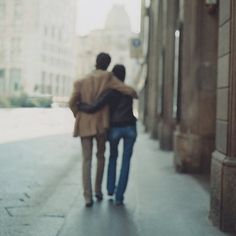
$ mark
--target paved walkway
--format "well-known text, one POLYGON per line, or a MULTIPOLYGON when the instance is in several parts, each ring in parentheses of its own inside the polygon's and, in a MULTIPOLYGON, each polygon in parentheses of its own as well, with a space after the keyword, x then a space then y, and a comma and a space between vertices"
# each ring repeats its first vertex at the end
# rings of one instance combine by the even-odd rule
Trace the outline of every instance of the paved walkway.
MULTIPOLYGON (((151 236, 155 235, 166 236, 221 236, 226 235, 211 225, 208 219, 209 205, 209 192, 207 184, 200 177, 181 174, 176 173, 173 166, 173 154, 169 152, 161 152, 158 147, 158 142, 151 140, 148 135, 143 133, 141 128, 132 161, 131 174, 124 206, 118 207, 106 197, 101 203, 95 203, 91 209, 85 209, 82 193, 81 178, 81 149, 79 139, 72 139, 71 133, 74 119, 68 109, 14 109, 12 110, 0 110, 0 169, 0 236, 122 236, 151 236)), ((104 178, 104 191, 107 178, 104 178)))
POLYGON ((79 196, 58 235, 61 236, 103 236, 107 235, 112 236, 151 236, 155 235, 166 236, 219 236, 228 235, 221 232, 216 228, 212 226, 208 219, 209 207, 209 194, 208 187, 200 177, 181 174, 176 173, 173 164, 173 154, 170 152, 165 152, 159 151, 157 142, 149 139, 148 135, 141 131, 135 148, 135 152, 133 156, 130 180, 125 200, 125 205, 118 207, 106 197, 101 203, 97 203, 90 209, 85 209, 83 199, 79 196))

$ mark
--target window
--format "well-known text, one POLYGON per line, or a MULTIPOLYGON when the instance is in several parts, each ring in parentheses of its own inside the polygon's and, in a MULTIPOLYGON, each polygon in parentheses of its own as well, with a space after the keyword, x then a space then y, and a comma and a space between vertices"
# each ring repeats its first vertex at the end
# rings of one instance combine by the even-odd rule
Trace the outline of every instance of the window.
POLYGON ((54 75, 51 73, 49 77, 49 82, 51 90, 51 94, 55 94, 55 90, 53 81, 54 79, 54 75))
POLYGON ((14 69, 10 69, 10 91, 12 92, 16 92, 20 90, 21 75, 21 71, 20 69, 12 68, 14 69))
POLYGON ((43 71, 41 74, 41 93, 43 93, 44 95, 45 91, 45 87, 46 73, 43 71))
POLYGON ((62 95, 65 96, 66 94, 66 76, 63 76, 62 85, 63 86, 62 89, 62 95))
POLYGON ((0 0, 0 19, 5 17, 6 11, 6 5, 5 0, 0 0))
POLYGON ((0 93, 5 91, 5 70, 4 69, 0 69, 0 93))
POLYGON ((0 63, 3 64, 5 60, 5 54, 4 41, 0 39, 0 63))
POLYGON ((59 89, 60 77, 61 76, 57 75, 56 80, 56 95, 59 95, 59 89))
POLYGON ((0 69, 0 79, 5 77, 5 70, 4 69, 0 69))
POLYGON ((21 39, 19 38, 12 38, 11 41, 11 61, 13 61, 17 60, 20 54, 21 50, 21 39))
POLYGON ((162 49, 161 58, 160 56, 159 65, 159 69, 158 78, 159 76, 158 85, 158 92, 157 111, 160 116, 163 116, 164 104, 164 93, 163 95, 164 89, 164 77, 165 77, 164 73, 165 63, 164 65, 165 59, 165 51, 166 50, 162 49))
POLYGON ((62 41, 62 30, 60 28, 58 31, 58 40, 61 41, 62 41))
POLYGON ((51 37, 54 38, 55 34, 55 27, 52 26, 51 29, 51 37))
POLYGON ((146 0, 145 2, 145 6, 148 7, 150 7, 151 1, 150 0, 146 0))
POLYGON ((126 35, 121 35, 123 34, 119 35, 118 36, 119 41, 118 39, 117 43, 117 47, 121 50, 126 50, 127 49, 129 45, 128 44, 129 40, 127 39, 126 35))
POLYGON ((11 43, 11 50, 15 52, 15 53, 19 53, 21 49, 21 39, 19 38, 12 38, 11 43))
POLYGON ((14 19, 15 23, 18 23, 20 18, 22 17, 22 0, 14 0, 14 19))
POLYGON ((181 26, 179 30, 178 28, 175 32, 175 38, 174 61, 174 72, 173 95, 173 108, 172 110, 173 114, 173 118, 175 118, 179 123, 181 116, 180 112, 181 114, 180 104, 181 106, 180 99, 181 99, 180 94, 180 86, 181 82, 180 69, 180 64, 181 60, 180 56, 181 40, 181 26))

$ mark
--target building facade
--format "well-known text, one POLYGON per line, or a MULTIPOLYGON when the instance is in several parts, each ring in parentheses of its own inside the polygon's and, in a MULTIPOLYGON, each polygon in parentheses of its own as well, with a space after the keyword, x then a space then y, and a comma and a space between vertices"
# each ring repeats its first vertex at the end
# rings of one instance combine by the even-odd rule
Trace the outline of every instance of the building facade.
POLYGON ((95 65, 95 60, 98 53, 102 52, 106 52, 110 54, 112 59, 109 69, 111 69, 115 63, 124 64, 126 67, 127 76, 126 77, 126 83, 133 85, 137 74, 139 66, 138 61, 130 56, 130 42, 131 38, 135 36, 131 30, 130 20, 126 11, 123 5, 116 4, 112 8, 108 14, 105 24, 104 28, 99 30, 95 30, 91 32, 86 36, 79 37, 78 41, 78 51, 77 55, 78 60, 77 65, 77 77, 80 78, 93 69, 95 65))
POLYGON ((56 96, 64 96, 69 95, 75 75, 75 41, 76 37, 75 32, 75 8, 76 0, 53 0, 49 1, 45 0, 0 0, 0 93, 8 95, 24 92, 30 94, 34 93, 47 94, 52 94, 56 96))
POLYGON ((236 4, 234 0, 209 1, 205 0, 152 0, 144 12, 143 21, 148 21, 148 41, 149 45, 146 57, 147 74, 141 90, 141 104, 140 108, 146 130, 155 138, 159 139, 159 145, 162 150, 173 150, 174 156, 174 165, 179 172, 200 173, 210 176, 210 211, 209 216, 213 223, 223 230, 235 232, 236 226, 236 149, 234 143, 236 139, 236 130, 235 126, 236 118, 236 75, 235 71, 236 65, 235 49, 236 45, 236 4))

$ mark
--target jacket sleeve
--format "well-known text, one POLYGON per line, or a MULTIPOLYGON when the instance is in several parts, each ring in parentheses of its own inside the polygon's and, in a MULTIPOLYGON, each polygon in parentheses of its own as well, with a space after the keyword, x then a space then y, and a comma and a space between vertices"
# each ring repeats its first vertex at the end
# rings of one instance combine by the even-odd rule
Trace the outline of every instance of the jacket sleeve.
POLYGON ((104 106, 109 103, 109 102, 114 96, 114 90, 107 90, 99 96, 97 100, 91 104, 86 103, 82 102, 77 103, 78 105, 78 110, 81 111, 88 113, 94 113, 101 109, 104 106))
POLYGON ((74 84, 74 86, 72 94, 69 101, 69 106, 74 115, 75 118, 78 112, 77 104, 80 100, 80 94, 79 89, 80 85, 79 81, 76 81, 74 84))
POLYGON ((121 81, 118 79, 117 79, 111 72, 110 77, 105 87, 105 90, 112 89, 116 90, 126 95, 129 95, 133 97, 134 98, 138 98, 138 96, 135 90, 131 87, 125 84, 121 81))

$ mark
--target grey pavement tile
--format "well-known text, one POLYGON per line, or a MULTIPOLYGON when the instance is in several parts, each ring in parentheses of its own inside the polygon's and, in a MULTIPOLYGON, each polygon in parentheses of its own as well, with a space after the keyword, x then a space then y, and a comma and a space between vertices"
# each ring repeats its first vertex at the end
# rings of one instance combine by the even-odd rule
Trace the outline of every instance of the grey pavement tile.
POLYGON ((176 172, 173 165, 173 153, 159 151, 158 142, 149 139, 148 135, 140 132, 131 162, 131 170, 128 187, 125 197, 125 205, 121 207, 115 206, 113 202, 105 198, 101 203, 95 203, 92 209, 85 209, 83 200, 78 200, 68 216, 65 220, 65 224, 60 232, 59 236, 75 236, 82 235, 91 236, 95 235, 99 236, 106 235, 116 236, 120 235, 137 236, 151 236, 155 235, 166 236, 219 236, 230 235, 219 231, 215 226, 214 228, 208 218, 209 210, 209 192, 193 177, 189 175, 182 175, 176 172))
MULTIPOLYGON (((4 179, 0 180, 0 207, 0 236, 95 236, 121 236, 151 236, 155 235, 166 236, 219 236, 228 235, 221 232, 216 228, 212 226, 208 219, 209 201, 209 193, 193 176, 176 174, 173 164, 173 152, 160 152, 158 142, 150 139, 148 135, 142 132, 142 127, 139 127, 139 135, 131 162, 131 173, 128 187, 125 197, 125 205, 119 208, 106 198, 100 203, 95 202, 94 206, 90 209, 85 209, 81 183, 81 153, 79 141, 73 139, 68 135, 57 135, 18 142, 0 146, 0 151, 16 147, 16 149, 11 151, 7 158, 2 156, 0 160, 5 164, 5 169, 0 175, 4 179), (16 173, 11 178, 7 178, 7 173, 16 173), (60 152, 57 148, 63 145, 64 149, 60 152), (15 151, 20 151, 20 157, 15 151)), ((105 194, 106 176, 105 171, 103 186, 105 194)), ((96 158, 93 158, 93 169, 96 162, 96 158)))

